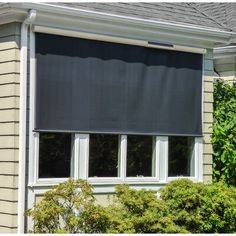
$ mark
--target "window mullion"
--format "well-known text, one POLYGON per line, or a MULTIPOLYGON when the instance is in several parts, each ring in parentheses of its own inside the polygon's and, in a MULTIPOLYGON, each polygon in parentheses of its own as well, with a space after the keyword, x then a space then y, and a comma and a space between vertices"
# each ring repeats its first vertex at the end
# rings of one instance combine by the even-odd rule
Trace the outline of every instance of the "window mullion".
POLYGON ((127 135, 121 135, 120 142, 120 176, 123 181, 125 180, 126 176, 126 170, 127 154, 127 135))
POLYGON ((73 174, 72 176, 76 179, 80 178, 79 177, 79 165, 80 167, 79 160, 79 146, 80 144, 79 139, 80 141, 79 136, 80 135, 76 134, 74 136, 74 143, 73 156, 73 160, 72 164, 71 169, 73 168, 73 174))
POLYGON ((77 167, 78 171, 78 178, 83 179, 87 179, 88 177, 88 172, 89 148, 89 134, 77 134, 76 137, 77 137, 76 139, 78 143, 77 147, 78 147, 75 151, 75 155, 77 155, 78 159, 78 163, 77 167))
POLYGON ((35 156, 34 169, 35 170, 34 173, 35 173, 34 176, 34 184, 36 183, 39 177, 39 135, 40 135, 39 133, 35 133, 34 137, 35 141, 34 146, 35 144, 34 148, 35 152, 34 158, 35 156))
POLYGON ((202 137, 196 137, 195 140, 195 175, 198 181, 203 181, 203 157, 202 159, 203 151, 203 141, 202 137))
POLYGON ((159 162, 159 166, 157 166, 157 167, 159 171, 159 180, 162 182, 166 182, 168 177, 168 137, 166 136, 158 136, 156 137, 157 141, 157 159, 159 162))
POLYGON ((160 176, 159 178, 160 159, 159 161, 160 157, 159 147, 160 139, 159 141, 158 137, 154 137, 154 155, 153 159, 152 168, 154 168, 154 177, 158 179, 159 180, 160 176))

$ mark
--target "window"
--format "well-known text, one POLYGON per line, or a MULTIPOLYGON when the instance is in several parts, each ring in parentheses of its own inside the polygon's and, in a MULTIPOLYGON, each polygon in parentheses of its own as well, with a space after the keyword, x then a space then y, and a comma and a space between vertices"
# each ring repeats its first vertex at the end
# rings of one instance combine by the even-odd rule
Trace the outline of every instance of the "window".
POLYGON ((171 136, 169 137, 168 148, 168 175, 169 177, 180 176, 194 176, 194 161, 195 157, 194 148, 195 142, 194 137, 179 137, 171 136))
POLYGON ((40 133, 39 138, 38 173, 39 181, 42 179, 58 179, 71 177, 88 179, 92 184, 101 183, 119 183, 123 181, 144 184, 148 181, 157 184, 158 182, 164 183, 174 178, 185 177, 199 179, 201 170, 199 168, 202 154, 201 147, 201 138, 176 136, 128 135, 106 134, 82 134, 54 133, 46 132, 48 133, 40 133))
POLYGON ((89 177, 116 177, 119 175, 118 160, 118 154, 119 136, 117 135, 92 134, 91 134, 90 136, 89 143, 89 177))
POLYGON ((117 178, 123 180, 132 178, 133 180, 146 177, 157 178, 155 171, 156 156, 154 151, 155 149, 155 139, 153 136, 133 135, 120 135, 98 134, 89 134, 89 159, 87 169, 88 167, 88 177, 94 181, 104 181, 104 177, 113 178, 117 178))
POLYGON ((39 144, 39 178, 61 178, 70 177, 72 149, 71 134, 59 133, 40 133, 39 144))
POLYGON ((152 165, 154 156, 153 149, 154 151, 153 142, 153 137, 151 136, 147 136, 129 135, 127 138, 127 177, 150 177, 154 175, 154 171, 153 170, 154 166, 152 165))

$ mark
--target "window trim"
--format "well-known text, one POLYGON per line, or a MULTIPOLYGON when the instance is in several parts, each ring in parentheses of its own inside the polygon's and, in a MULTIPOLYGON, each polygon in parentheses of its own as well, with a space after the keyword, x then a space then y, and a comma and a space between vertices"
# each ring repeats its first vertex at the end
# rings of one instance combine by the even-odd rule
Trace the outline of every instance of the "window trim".
POLYGON ((87 162, 87 167, 86 165, 87 170, 87 174, 86 178, 88 181, 95 182, 119 182, 123 180, 123 170, 124 164, 123 162, 125 153, 124 152, 124 143, 123 138, 124 140, 124 135, 122 135, 114 134, 118 136, 118 173, 117 177, 89 177, 89 149, 90 139, 90 135, 88 135, 88 142, 87 140, 88 145, 87 150, 88 148, 88 153, 86 154, 87 162))
MULTIPOLYGON (((153 158, 155 163, 154 170, 155 168, 155 173, 153 177, 126 177, 127 146, 127 135, 120 135, 119 142, 119 149, 120 154, 118 160, 120 163, 120 177, 88 177, 89 161, 89 134, 84 134, 78 133, 76 134, 72 134, 73 150, 74 153, 71 164, 72 168, 71 170, 72 174, 70 177, 77 179, 87 179, 90 184, 97 185, 114 185, 122 183, 133 184, 163 184, 177 179, 184 178, 190 179, 194 181, 202 181, 203 177, 202 176, 202 138, 195 137, 194 152, 194 176, 184 176, 168 177, 168 136, 154 136, 155 141, 154 152, 154 156, 153 158)), ((34 157, 35 163, 34 170, 35 176, 35 180, 33 185, 52 185, 60 183, 65 181, 69 178, 38 178, 39 162, 39 133, 35 133, 34 137, 35 149, 34 147, 35 153, 34 157)))
MULTIPOLYGON (((84 156, 83 160, 87 159, 86 160, 87 165, 83 167, 86 169, 86 175, 82 176, 87 179, 91 184, 108 184, 110 183, 115 184, 124 183, 122 182, 129 183, 141 183, 139 182, 146 183, 154 183, 159 182, 159 180, 158 175, 157 175, 153 177, 126 177, 126 173, 127 153, 127 135, 120 135, 119 142, 119 152, 118 161, 120 164, 119 177, 88 177, 89 161, 89 151, 85 153, 79 153, 84 156)), ((87 139, 86 146, 87 144, 86 150, 89 150, 89 134, 87 135, 87 139)), ((155 162, 158 163, 160 162, 156 159, 160 157, 156 153, 155 158, 155 162)), ((155 142, 155 150, 156 148, 156 143, 158 142, 155 142)), ((156 170, 155 174, 159 172, 156 170)), ((76 135, 80 136, 80 133, 76 135)), ((158 169, 155 165, 156 169, 158 169)))
POLYGON ((78 163, 78 159, 76 153, 77 150, 75 150, 76 143, 75 140, 75 135, 73 134, 71 134, 71 146, 72 150, 71 155, 70 173, 70 177, 56 178, 39 178, 39 152, 40 146, 39 148, 40 138, 40 133, 38 132, 34 134, 34 157, 35 162, 34 171, 35 175, 34 176, 34 183, 41 184, 58 183, 65 182, 69 178, 71 177, 76 178, 76 171, 75 164, 78 163))
MULTIPOLYGON (((127 166, 124 170, 125 174, 124 179, 125 182, 130 183, 137 183, 144 182, 142 183, 149 182, 159 182, 159 174, 158 176, 159 171, 158 168, 157 163, 159 163, 158 159, 159 157, 159 155, 157 155, 157 136, 152 136, 153 138, 153 147, 152 164, 152 171, 154 175, 153 176, 143 177, 128 177, 126 176, 127 166)), ((125 135, 126 141, 126 156, 125 163, 127 163, 127 145, 128 141, 127 136, 129 135, 125 135)))

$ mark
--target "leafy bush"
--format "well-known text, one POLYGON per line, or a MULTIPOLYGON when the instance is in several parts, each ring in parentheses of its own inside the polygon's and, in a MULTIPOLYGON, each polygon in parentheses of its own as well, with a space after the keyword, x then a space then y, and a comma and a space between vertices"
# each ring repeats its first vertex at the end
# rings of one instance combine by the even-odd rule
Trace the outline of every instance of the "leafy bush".
POLYGON ((166 204, 170 212, 174 217, 174 222, 192 233, 236 233, 236 189, 228 186, 222 182, 206 185, 202 183, 194 183, 187 179, 172 181, 172 182, 166 185, 161 191, 161 198, 166 204))
POLYGON ((148 190, 136 190, 132 189, 127 185, 117 185, 113 203, 106 207, 95 204, 91 186, 85 181, 70 180, 56 187, 45 194, 41 202, 36 205, 31 209, 27 211, 27 215, 32 217, 34 221, 33 233, 236 233, 236 188, 228 186, 222 182, 206 185, 202 183, 194 183, 187 179, 172 181, 160 190, 160 198, 158 198, 156 192, 148 190))
POLYGON ((236 186, 236 123, 236 84, 232 85, 227 84, 222 81, 217 81, 214 86, 214 120, 212 140, 214 153, 213 164, 213 177, 215 181, 219 181, 220 179, 224 179, 227 183, 236 186))
POLYGON ((35 233, 101 233, 105 232, 107 221, 104 208, 98 205, 95 205, 95 199, 93 195, 92 188, 86 181, 82 180, 73 180, 71 179, 66 182, 58 185, 51 190, 46 192, 42 200, 31 209, 26 212, 27 215, 32 217, 34 224, 32 232, 35 233))
POLYGON ((115 202, 107 208, 108 216, 110 224, 108 231, 108 233, 187 233, 188 231, 180 227, 173 222, 173 216, 168 213, 168 209, 163 201, 157 198, 156 192, 148 190, 136 190, 132 189, 127 185, 118 185, 116 188, 116 193, 115 202))

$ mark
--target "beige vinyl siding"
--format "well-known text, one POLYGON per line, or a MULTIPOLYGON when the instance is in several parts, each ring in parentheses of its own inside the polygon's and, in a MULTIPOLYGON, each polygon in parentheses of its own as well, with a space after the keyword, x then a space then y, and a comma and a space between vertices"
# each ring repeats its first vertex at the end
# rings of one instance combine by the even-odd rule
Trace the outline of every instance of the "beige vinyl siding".
POLYGON ((19 48, 20 38, 20 23, 11 23, 11 24, 0 25, 0 233, 16 233, 17 227, 17 206, 18 172, 18 162, 19 140, 19 91, 20 83, 19 78, 20 52, 19 48))
POLYGON ((204 55, 204 68, 203 101, 203 136, 204 134, 203 141, 203 181, 206 182, 211 182, 212 180, 212 157, 213 151, 211 141, 212 130, 213 116, 213 83, 214 79, 213 60, 213 54, 212 50, 208 50, 206 55, 204 55))

